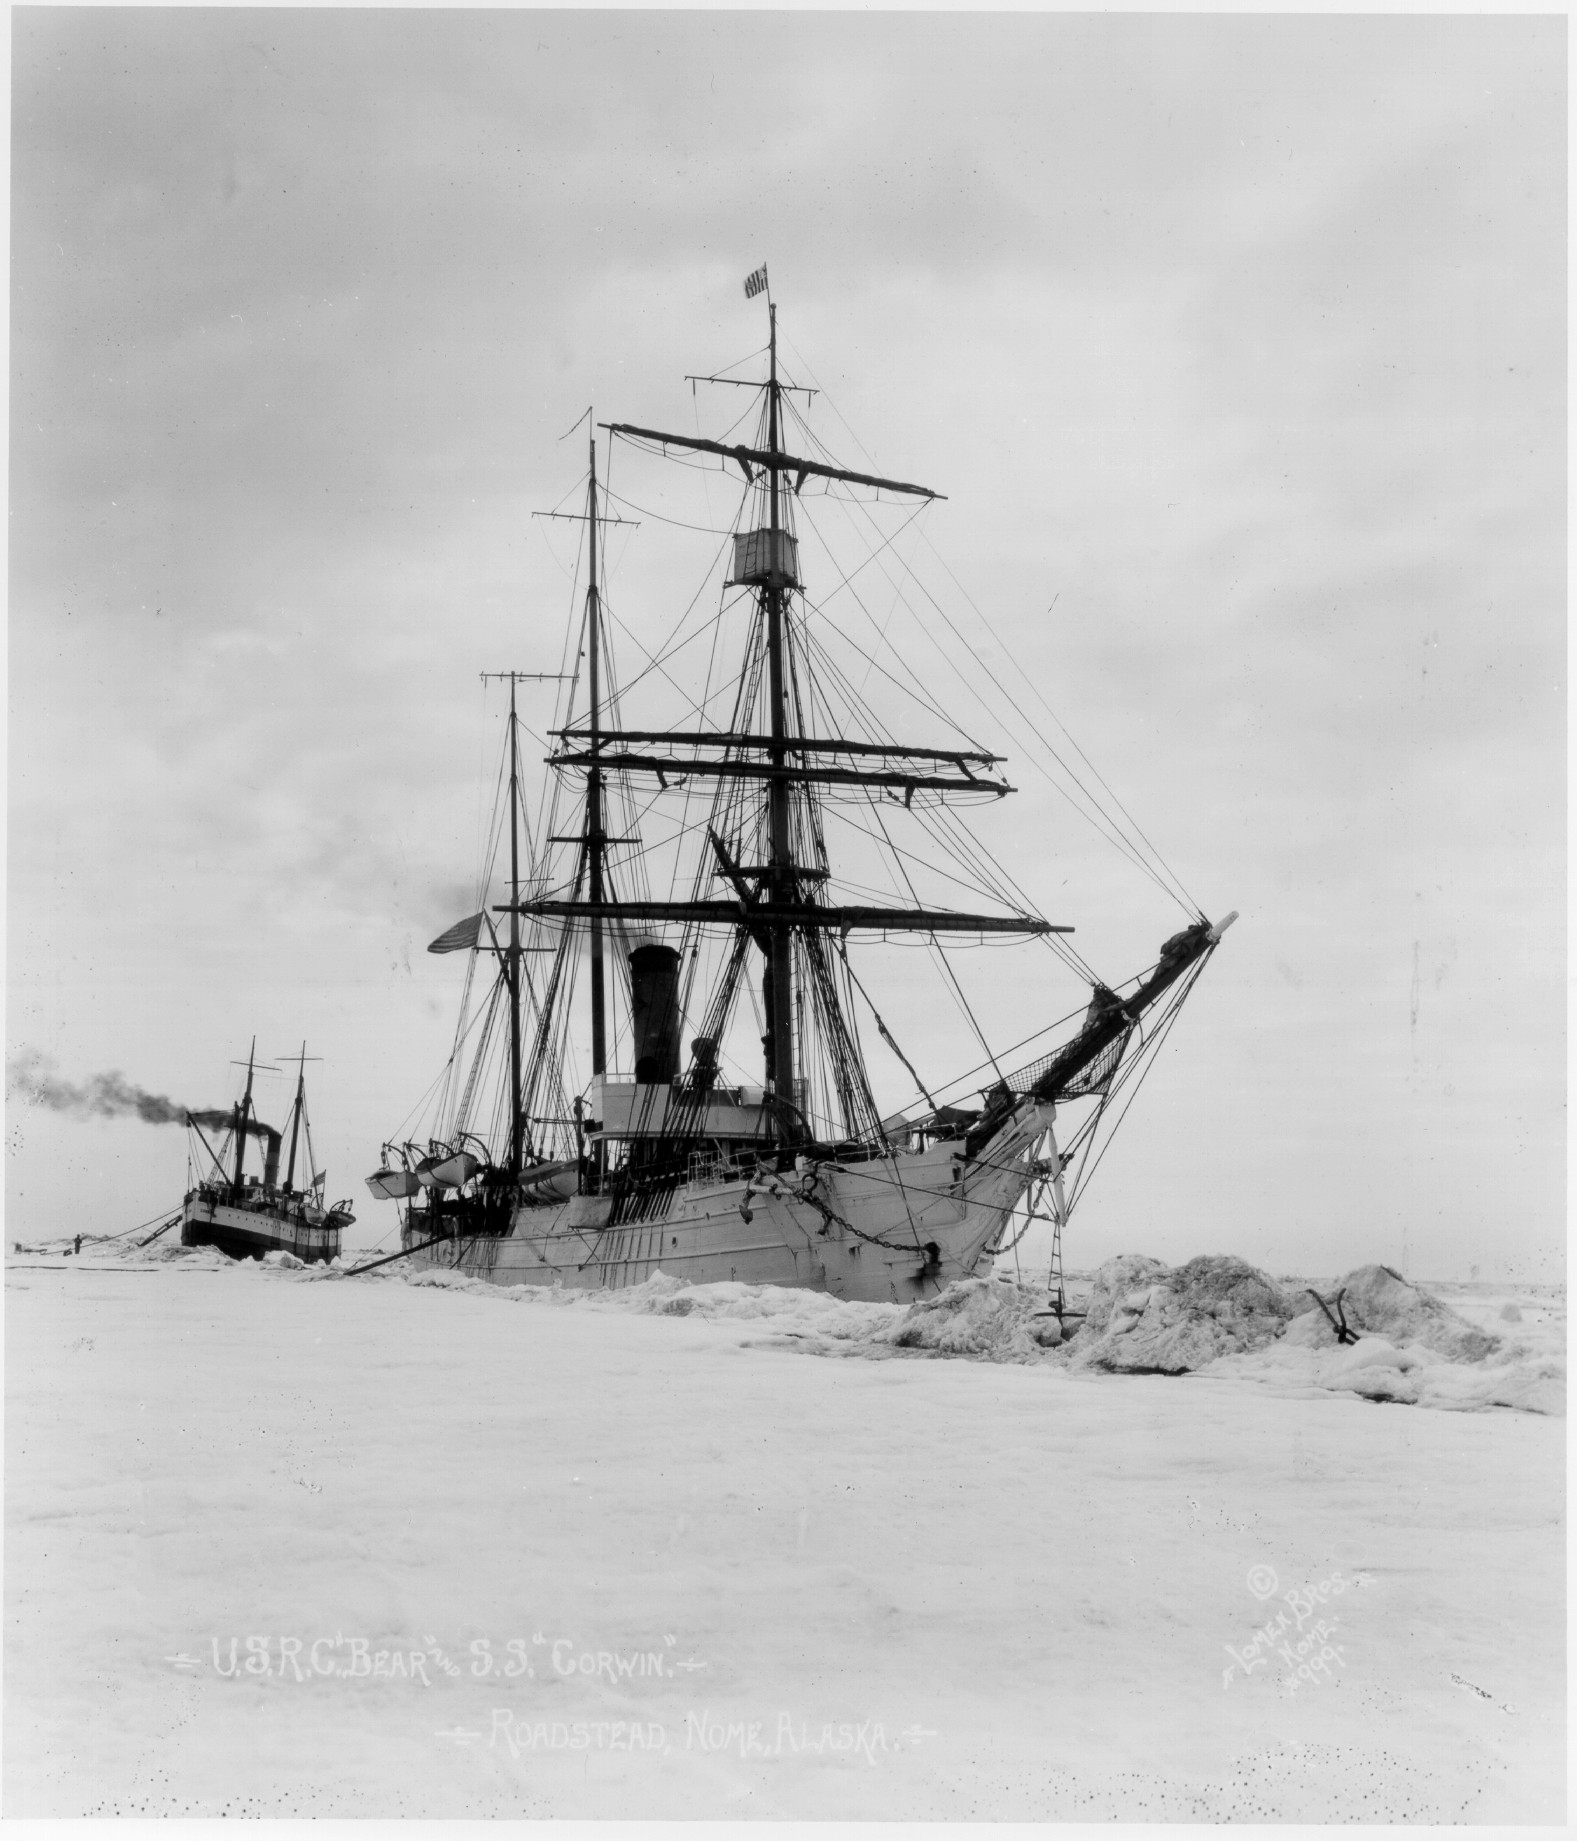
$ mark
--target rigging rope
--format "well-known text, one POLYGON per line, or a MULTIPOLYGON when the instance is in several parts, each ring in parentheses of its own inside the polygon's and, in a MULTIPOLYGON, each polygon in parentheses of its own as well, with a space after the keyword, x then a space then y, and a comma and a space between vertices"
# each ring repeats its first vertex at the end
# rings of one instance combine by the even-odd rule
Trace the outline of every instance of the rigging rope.
MULTIPOLYGON (((1149 861, 1135 846, 1123 839, 1120 832, 1114 837, 1110 831, 1103 830, 1102 834, 1124 851, 1136 865, 1154 880, 1194 918, 1202 917, 1199 908, 1135 822, 1107 783, 1090 762, 1087 753, 1078 745, 1065 725, 1052 709, 1037 686, 1031 685, 1038 701, 1089 767, 1092 774, 1101 784, 1148 853, 1149 861)), ((978 649, 970 647, 939 602, 915 573, 912 567, 899 556, 899 560, 918 589, 935 610, 964 649, 964 655, 978 664, 994 687, 1025 724, 1029 732, 1048 755, 1052 758, 1098 812, 1102 810, 1100 803, 1074 770, 1062 757, 1040 730, 1038 726, 1020 706, 998 679, 984 660, 978 657, 978 649)), ((941 564, 993 642, 1001 648, 1001 642, 973 599, 963 587, 922 526, 917 533, 941 564)), ((833 397, 818 383, 817 387, 834 414, 872 466, 876 464, 846 420, 833 397)), ((867 501, 841 498, 836 501, 849 509, 849 516, 856 508, 880 535, 880 528, 871 517, 867 501)), ((1048 780, 1090 822, 1096 823, 1051 776, 1047 775, 1048 780)), ((810 439, 815 440, 814 434, 790 402, 791 413, 810 439)), ((794 347, 800 363, 804 366, 807 375, 815 375, 794 347)), ((935 637, 924 623, 918 623, 935 645, 935 637)), ((986 707, 973 685, 969 685, 971 694, 986 707)))

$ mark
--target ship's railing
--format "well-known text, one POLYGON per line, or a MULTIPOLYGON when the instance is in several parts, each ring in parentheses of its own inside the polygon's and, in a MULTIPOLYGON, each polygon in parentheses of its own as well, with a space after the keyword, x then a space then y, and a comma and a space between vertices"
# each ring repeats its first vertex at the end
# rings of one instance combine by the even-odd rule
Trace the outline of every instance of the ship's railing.
POLYGON ((298 1193, 286 1197, 260 1186, 244 1188, 240 1194, 235 1194, 229 1184, 201 1183, 190 1194, 189 1199, 197 1199, 209 1204, 234 1208, 250 1212, 266 1212, 289 1223, 294 1231, 328 1232, 321 1221, 313 1222, 307 1214, 308 1198, 298 1193))
POLYGON ((742 1162, 718 1145, 709 1149, 692 1151, 687 1159, 686 1182, 687 1187, 713 1186, 731 1181, 748 1179, 756 1170, 757 1160, 753 1154, 747 1162, 742 1162))
POLYGON ((695 1187, 720 1181, 724 1160, 718 1151, 697 1151, 690 1154, 687 1165, 687 1186, 695 1187))

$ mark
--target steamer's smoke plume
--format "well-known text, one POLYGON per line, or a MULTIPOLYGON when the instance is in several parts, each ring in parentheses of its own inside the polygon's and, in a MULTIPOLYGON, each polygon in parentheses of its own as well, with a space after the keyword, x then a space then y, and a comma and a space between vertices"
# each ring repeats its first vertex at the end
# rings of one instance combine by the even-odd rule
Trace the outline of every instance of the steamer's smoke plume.
POLYGON ((117 1071, 93 1075, 79 1086, 59 1078, 51 1061, 36 1050, 22 1049, 7 1059, 6 1096, 79 1117, 135 1117, 153 1124, 184 1124, 189 1116, 205 1128, 224 1128, 232 1122, 233 1114, 230 1110, 191 1110, 163 1096, 146 1092, 117 1071))

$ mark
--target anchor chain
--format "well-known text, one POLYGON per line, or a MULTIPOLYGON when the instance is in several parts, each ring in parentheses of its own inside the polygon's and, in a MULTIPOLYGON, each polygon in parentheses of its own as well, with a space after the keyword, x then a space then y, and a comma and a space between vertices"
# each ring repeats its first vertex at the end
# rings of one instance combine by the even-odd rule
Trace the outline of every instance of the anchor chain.
POLYGON ((1031 1224, 1039 1219, 1055 1226, 1057 1217, 1036 1213, 1043 1200, 1047 1184, 1067 1167, 1072 1158, 1060 1156, 1034 1159, 1030 1164, 1030 1185, 1035 1189, 1028 1201, 1025 1221, 1012 1240, 990 1249, 992 1258, 998 1258, 1016 1249, 1027 1233, 1031 1224))
POLYGON ((822 1167, 809 1161, 798 1173, 799 1183, 788 1188, 781 1184, 777 1171, 766 1171, 760 1166, 747 1183, 739 1205, 742 1218, 748 1224, 754 1217, 748 1205, 752 1195, 765 1195, 778 1199, 807 1203, 817 1209, 824 1221, 823 1236, 834 1223, 861 1242, 900 1252, 925 1252, 925 1247, 897 1242, 861 1231, 835 1210, 816 1192, 822 1167))

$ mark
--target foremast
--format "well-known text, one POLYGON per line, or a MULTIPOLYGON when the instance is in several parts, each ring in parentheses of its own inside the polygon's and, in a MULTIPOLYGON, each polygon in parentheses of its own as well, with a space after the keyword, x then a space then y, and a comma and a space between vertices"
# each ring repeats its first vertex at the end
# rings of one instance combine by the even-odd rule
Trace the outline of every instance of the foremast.
POLYGON ((255 1061, 255 1035, 249 1053, 246 1082, 243 1096, 236 1109, 234 1132, 235 1136, 235 1164, 232 1179, 232 1189, 237 1193, 241 1192, 242 1185, 246 1137, 251 1124, 251 1108, 255 1061))
POLYGON ((608 840, 605 827, 604 774, 596 760, 601 744, 602 704, 601 679, 601 616, 598 563, 599 525, 595 433, 589 437, 588 520, 589 577, 585 618, 588 664, 588 751, 594 760, 587 773, 586 821, 583 842, 586 885, 593 910, 589 928, 589 959, 592 1075, 599 1076, 606 1072, 606 991, 604 957, 605 858, 608 840))
POLYGON ((285 1189, 288 1194, 292 1188, 300 1128, 304 1114, 304 1069, 306 1054, 304 1041, 298 1059, 298 1084, 290 1120, 290 1142, 285 1183, 285 1189))

